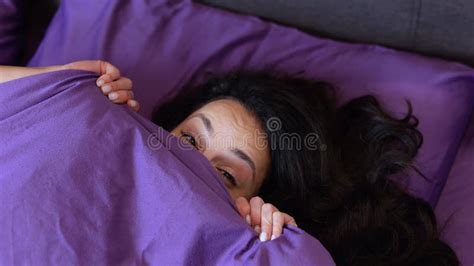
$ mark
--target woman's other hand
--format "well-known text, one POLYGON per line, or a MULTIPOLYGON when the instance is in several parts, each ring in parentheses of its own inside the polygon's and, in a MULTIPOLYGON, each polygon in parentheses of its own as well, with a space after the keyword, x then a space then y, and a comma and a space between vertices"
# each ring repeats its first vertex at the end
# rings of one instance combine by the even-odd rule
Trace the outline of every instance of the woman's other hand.
POLYGON ((97 60, 89 60, 87 61, 78 61, 63 66, 63 69, 70 69, 88 71, 96 73, 100 76, 95 83, 101 90, 104 95, 107 96, 110 101, 117 104, 126 104, 137 113, 139 109, 139 103, 134 99, 133 88, 133 84, 131 80, 125 77, 122 77, 119 69, 110 63, 105 61, 97 60))
POLYGON ((284 225, 291 225, 298 227, 293 217, 285 213, 279 211, 276 207, 269 203, 265 203, 260 197, 252 197, 249 202, 245 197, 240 197, 236 199, 235 204, 241 216, 246 219, 247 223, 254 228, 259 235, 260 240, 263 241, 272 240, 282 235, 284 225))

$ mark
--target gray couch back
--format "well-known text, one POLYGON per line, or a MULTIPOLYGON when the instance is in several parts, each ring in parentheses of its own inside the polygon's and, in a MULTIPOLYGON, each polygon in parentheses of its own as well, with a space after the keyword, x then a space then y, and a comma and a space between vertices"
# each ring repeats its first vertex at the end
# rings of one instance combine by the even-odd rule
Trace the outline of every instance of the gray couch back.
POLYGON ((474 0, 466 0, 445 1, 437 0, 329 0, 197 0, 200 2, 235 11, 254 15, 280 23, 296 27, 318 35, 353 42, 374 43, 396 48, 463 62, 474 66, 474 0))

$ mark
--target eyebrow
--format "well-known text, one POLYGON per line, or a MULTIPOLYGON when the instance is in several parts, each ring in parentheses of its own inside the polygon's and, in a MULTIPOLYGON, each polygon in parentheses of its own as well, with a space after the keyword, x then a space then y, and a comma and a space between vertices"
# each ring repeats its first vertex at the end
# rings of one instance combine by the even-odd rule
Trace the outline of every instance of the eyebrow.
POLYGON ((232 149, 232 152, 241 159, 245 161, 250 167, 252 170, 252 177, 254 181, 255 179, 255 175, 256 169, 255 164, 253 161, 246 153, 239 149, 235 148, 236 149, 232 149))
POLYGON ((199 117, 202 121, 205 126, 207 131, 211 134, 212 134, 214 133, 214 129, 211 122, 210 121, 205 115, 199 113, 199 114, 192 115, 190 118, 197 117, 199 117))
MULTIPOLYGON (((252 170, 252 176, 254 182, 255 180, 255 176, 256 168, 255 164, 251 158, 244 152, 240 149, 236 148, 231 150, 236 156, 243 160, 249 165, 252 170)), ((202 121, 205 126, 207 131, 211 134, 215 133, 214 132, 214 129, 211 122, 204 114, 199 113, 194 115, 193 115, 189 118, 198 117, 202 120, 202 121)))

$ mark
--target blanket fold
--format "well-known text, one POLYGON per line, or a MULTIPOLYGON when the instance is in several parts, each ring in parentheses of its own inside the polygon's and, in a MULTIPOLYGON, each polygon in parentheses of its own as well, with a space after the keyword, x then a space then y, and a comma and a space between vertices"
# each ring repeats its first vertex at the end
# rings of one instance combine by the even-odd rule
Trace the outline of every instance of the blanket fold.
POLYGON ((60 71, 30 77, 0 84, 0 196, 0 265, 134 265, 138 264, 165 265, 231 265, 235 264, 256 265, 268 264, 281 265, 334 265, 330 255, 317 240, 295 227, 285 228, 283 236, 273 241, 260 242, 256 234, 238 214, 219 176, 201 154, 192 150, 167 132, 124 106, 112 104, 102 95, 94 83, 96 77, 90 73, 79 71, 60 71))

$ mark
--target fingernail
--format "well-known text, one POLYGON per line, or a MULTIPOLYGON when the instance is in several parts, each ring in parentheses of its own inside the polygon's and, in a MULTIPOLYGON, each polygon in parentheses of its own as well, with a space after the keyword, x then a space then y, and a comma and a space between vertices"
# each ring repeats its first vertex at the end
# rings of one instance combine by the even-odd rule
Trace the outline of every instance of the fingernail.
POLYGON ((118 98, 118 94, 114 92, 113 92, 109 94, 108 97, 110 100, 116 100, 118 98))
POLYGON ((276 236, 272 234, 271 239, 272 240, 276 239, 276 236))
POLYGON ((101 79, 97 81, 97 86, 99 86, 99 87, 103 85, 105 82, 101 79))
POLYGON ((137 102, 133 100, 130 100, 130 106, 132 107, 136 107, 137 106, 137 102))
POLYGON ((111 91, 111 86, 107 85, 105 86, 103 86, 102 89, 103 93, 107 93, 111 91))
POLYGON ((260 226, 258 225, 257 224, 254 228, 254 230, 258 233, 260 233, 260 226))
POLYGON ((267 233, 265 232, 261 232, 260 235, 259 239, 263 242, 267 240, 267 233))
POLYGON ((246 215, 246 221, 250 226, 251 224, 251 222, 250 215, 246 215))

